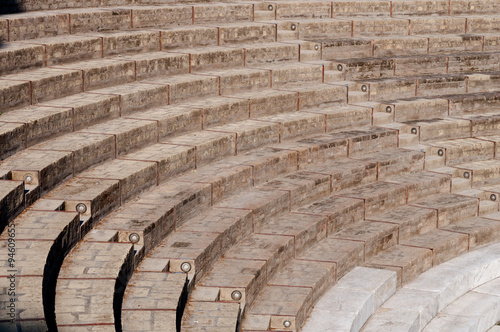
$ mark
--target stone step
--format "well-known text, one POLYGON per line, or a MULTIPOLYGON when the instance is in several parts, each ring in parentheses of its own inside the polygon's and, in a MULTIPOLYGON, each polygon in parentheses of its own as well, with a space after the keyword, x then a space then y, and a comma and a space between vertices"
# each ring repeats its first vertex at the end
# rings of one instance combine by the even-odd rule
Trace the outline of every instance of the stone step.
MULTIPOLYGON (((83 241, 76 245, 64 262, 59 273, 55 296, 55 314, 57 318, 57 329, 63 331, 70 331, 74 325, 114 325, 121 326, 120 316, 115 316, 114 307, 115 300, 121 302, 126 285, 134 269, 133 255, 134 245, 130 243, 104 243, 83 241), (90 300, 107 293, 106 300, 97 302, 90 300), (72 264, 77 264, 78 268, 74 268, 72 264), (75 298, 81 302, 75 304, 75 298), (87 256, 90 252, 92 259, 87 256), (84 286, 86 291, 81 291, 84 286)), ((119 314, 122 309, 117 309, 119 314)))
POLYGON ((400 206, 406 204, 407 199, 406 192, 407 189, 405 185, 385 182, 378 182, 361 186, 344 190, 336 194, 342 197, 361 199, 364 201, 365 209, 365 217, 369 218, 375 214, 381 213, 389 209, 392 209, 400 206))
POLYGON ((460 164, 453 166, 459 169, 459 171, 464 173, 463 176, 465 177, 467 176, 466 171, 472 180, 472 186, 479 187, 488 184, 496 184, 499 182, 500 174, 500 161, 494 159, 489 160, 478 161, 460 164))
POLYGON ((397 272, 397 286, 398 288, 412 280, 420 274, 432 267, 433 254, 431 249, 420 248, 416 247, 400 245, 396 245, 380 253, 369 260, 364 264, 368 267, 370 267, 386 269, 397 272))
POLYGON ((456 232, 468 235, 468 244, 469 250, 487 243, 493 242, 499 231, 500 224, 498 218, 495 217, 490 219, 488 214, 481 217, 472 218, 460 220, 441 228, 441 229, 453 232, 456 232))
POLYGON ((127 285, 127 290, 124 295, 122 305, 121 318, 123 331, 139 331, 145 329, 149 331, 154 331, 159 325, 164 331, 175 332, 175 327, 176 313, 182 293, 182 289, 186 282, 186 274, 182 273, 170 273, 159 271, 149 271, 144 266, 141 270, 135 271, 127 285))
POLYGON ((335 264, 311 261, 291 260, 293 261, 271 279, 268 284, 256 299, 251 308, 248 312, 242 325, 242 331, 279 329, 283 329, 296 331, 302 325, 313 305, 327 288, 334 282, 335 276, 335 264))
MULTIPOLYGON (((384 303, 373 315, 364 327, 363 331, 379 331, 390 323, 394 331, 408 331, 412 329, 422 330, 431 319, 461 296, 477 287, 498 277, 497 269, 498 263, 497 255, 498 249, 498 244, 492 244, 475 250, 437 266, 421 275, 414 281, 403 287, 384 303), (491 270, 495 272, 484 272, 491 270)), ((456 320, 449 324, 455 324, 456 320)), ((460 322, 459 326, 463 326, 460 322)))
POLYGON ((413 206, 435 210, 438 214, 438 228, 442 227, 461 219, 468 217, 473 217, 478 215, 479 203, 479 199, 451 194, 440 194, 438 195, 432 195, 411 204, 413 206))
POLYGON ((392 295, 396 292, 396 273, 391 271, 387 271, 362 267, 356 267, 342 278, 336 285, 327 290, 323 296, 315 305, 310 315, 301 330, 305 332, 336 330, 352 330, 359 331, 368 318, 374 313, 376 309, 392 295))
POLYGON ((497 213, 499 210, 499 206, 498 202, 485 199, 487 200, 484 200, 480 201, 479 208, 479 215, 481 216, 488 215, 493 213, 497 213))
POLYGON ((413 98, 382 102, 379 107, 378 112, 385 112, 390 114, 394 114, 394 122, 400 122, 411 121, 423 119, 448 116, 448 104, 447 100, 439 98, 418 98, 413 98))
POLYGON ((6 111, 25 106, 63 97, 81 92, 83 92, 83 78, 81 72, 77 70, 60 69, 52 68, 40 68, 32 71, 2 76, 0 80, 0 91, 2 103, 2 109, 6 111))
POLYGON ((272 87, 271 75, 268 70, 247 67, 247 68, 232 69, 231 71, 208 71, 203 73, 207 75, 217 77, 219 82, 219 93, 222 95, 227 95, 236 93, 240 91, 261 90, 272 87))
POLYGON ((388 149, 375 153, 367 153, 358 157, 354 157, 354 159, 364 162, 372 162, 376 163, 377 171, 377 180, 391 181, 386 179, 393 177, 399 174, 413 173, 418 172, 424 169, 424 158, 425 154, 421 152, 401 149, 388 149))
MULTIPOLYGON (((16 320, 27 321, 33 321, 34 327, 43 329, 47 327, 43 310, 42 295, 42 287, 50 294, 44 303, 49 306, 48 310, 53 310, 55 286, 58 270, 64 257, 76 243, 80 239, 79 218, 77 213, 34 211, 25 211, 16 219, 15 230, 10 231, 15 233, 17 252, 13 252, 10 263, 5 262, 6 269, 16 269, 16 278, 12 280, 20 294, 14 294, 19 311, 15 315, 16 320), (29 299, 22 296, 23 292, 32 294, 29 299), (34 250, 30 255, 26 252, 34 250)), ((0 237, 3 249, 12 248, 9 232, 4 232, 0 237)), ((8 320, 8 313, 2 315, 3 319, 8 320)))
POLYGON ((404 205, 393 210, 372 216, 369 220, 374 221, 393 224, 398 227, 398 236, 397 234, 398 244, 414 236, 426 233, 431 230, 436 229, 437 225, 437 211, 424 208, 421 208, 408 205, 404 205))
POLYGON ((471 179, 467 179, 457 177, 452 179, 452 191, 453 193, 458 192, 472 188, 471 187, 471 179))
POLYGON ((497 135, 491 135, 487 136, 483 136, 477 137, 479 139, 494 143, 494 156, 498 155, 497 154, 497 142, 500 142, 500 137, 497 135))
POLYGON ((498 312, 498 306, 500 299, 495 287, 499 286, 499 280, 498 278, 474 289, 459 298, 440 311, 438 316, 434 317, 423 330, 427 332, 434 331, 438 331, 446 326, 459 325, 464 328, 479 329, 493 332, 499 328, 497 320, 498 312), (461 312, 466 308, 468 309, 467 316, 462 316, 461 312))
POLYGON ((498 123, 500 122, 499 118, 497 113, 492 112, 490 113, 477 114, 475 115, 471 114, 458 116, 458 118, 465 120, 470 121, 471 125, 471 133, 473 136, 490 135, 497 133, 497 128, 500 127, 498 123))
POLYGON ((347 139, 349 143, 348 148, 348 157, 355 157, 360 155, 365 151, 377 152, 385 149, 396 148, 397 146, 397 131, 379 127, 369 127, 367 128, 358 128, 357 130, 343 131, 335 131, 331 133, 332 136, 338 138, 343 138, 347 139))
POLYGON ((343 68, 344 80, 378 79, 382 78, 427 75, 448 74, 446 73, 481 72, 496 71, 498 68, 498 56, 494 53, 463 53, 465 54, 447 55, 425 55, 405 56, 349 59, 335 60, 336 67, 343 68))
POLYGON ((260 64, 273 62, 276 63, 290 62, 299 61, 299 45, 291 43, 281 43, 274 42, 270 43, 260 43, 238 44, 237 47, 243 48, 245 57, 245 66, 257 66, 260 64))
POLYGON ((498 95, 494 92, 485 92, 481 93, 465 94, 446 96, 449 103, 449 115, 453 116, 474 113, 487 113, 498 109, 499 104, 498 95))
POLYGON ((465 138, 471 137, 471 122, 464 119, 446 118, 441 119, 438 118, 409 121, 403 123, 418 131, 416 136, 418 136, 420 142, 426 142, 438 140, 445 140, 465 138))
POLYGON ((330 238, 348 240, 362 243, 364 248, 364 256, 363 260, 366 261, 380 252, 395 245, 399 242, 398 237, 398 226, 393 224, 368 221, 362 221, 348 226, 342 230, 329 236, 330 238))
POLYGON ((467 88, 467 92, 487 92, 497 90, 499 86, 499 82, 500 76, 495 72, 490 73, 481 73, 468 75, 467 88))
POLYGON ((373 56, 377 57, 398 56, 437 54, 445 53, 449 54, 467 52, 497 51, 492 34, 491 37, 491 46, 483 48, 483 35, 487 38, 488 34, 442 34, 438 35, 417 36, 413 35, 409 36, 368 36, 349 38, 343 37, 334 39, 329 36, 320 36, 317 38, 307 38, 312 41, 321 42, 322 56, 322 60, 328 60, 352 58, 365 58, 373 56))
POLYGON ((404 184, 407 188, 407 202, 408 204, 433 195, 450 193, 451 183, 451 176, 439 174, 432 172, 423 171, 421 172, 410 172, 399 175, 394 174, 386 179, 384 181, 391 183, 404 184))
POLYGON ((274 88, 284 87, 285 84, 289 85, 292 83, 304 82, 319 83, 323 81, 323 70, 322 66, 303 63, 292 63, 290 64, 262 64, 254 67, 258 69, 265 69, 270 71, 272 83, 271 86, 274 88))
POLYGON ((459 139, 448 141, 433 142, 432 145, 440 148, 443 152, 436 152, 439 154, 443 154, 446 159, 446 165, 452 165, 469 162, 492 159, 495 152, 494 147, 494 143, 474 138, 466 138, 464 139, 459 139))
POLYGON ((435 229, 423 234, 413 236, 407 240, 401 241, 401 245, 408 246, 415 248, 419 248, 430 249, 432 253, 432 266, 436 265, 455 257, 469 250, 468 243, 468 235, 462 233, 446 231, 441 229, 435 229))

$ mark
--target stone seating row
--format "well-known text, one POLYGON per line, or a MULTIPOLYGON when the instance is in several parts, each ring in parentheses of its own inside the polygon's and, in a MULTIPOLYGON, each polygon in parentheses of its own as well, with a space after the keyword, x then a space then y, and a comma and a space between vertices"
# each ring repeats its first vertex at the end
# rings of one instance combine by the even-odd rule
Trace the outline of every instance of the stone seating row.
MULTIPOLYGON (((221 40, 220 29, 203 26, 187 26, 173 29, 126 31, 95 33, 40 38, 32 41, 6 43, 0 51, 0 61, 4 64, 0 72, 1 75, 43 67, 60 65, 78 61, 117 56, 128 54, 161 51, 174 51, 182 53, 191 53, 195 64, 208 55, 198 54, 201 50, 193 50, 193 48, 219 45, 221 40)), ((441 53, 453 54, 467 52, 498 52, 498 34, 484 34, 423 36, 400 36, 332 39, 304 37, 308 40, 298 40, 298 38, 286 39, 286 45, 280 43, 282 53, 278 58, 282 61, 300 56, 301 61, 318 60, 339 60, 347 58, 390 57, 399 57, 410 54, 416 55, 437 54, 418 60, 429 67, 429 59, 448 62, 448 60, 438 56, 441 53), (300 54, 296 55, 297 51, 289 43, 295 43, 300 49, 300 54)), ((244 37, 240 36, 238 45, 224 45, 230 47, 242 48, 244 53, 242 63, 250 64, 262 62, 262 58, 269 50, 264 49, 270 45, 248 44, 244 37)), ((351 60, 342 66, 348 67, 360 62, 351 60)), ((407 61, 413 61, 399 58, 399 64, 403 65, 407 61)), ((452 58, 452 67, 456 61, 460 62, 462 58, 452 58)), ((139 57, 135 60, 141 59, 143 64, 148 56, 139 57)), ((230 51, 219 46, 218 50, 230 51)), ((366 59, 363 61, 384 61, 366 59)), ((276 42, 272 37, 269 41, 276 42)), ((202 68, 198 64, 195 68, 202 68)))
MULTIPOLYGON (((441 311, 468 292, 482 285, 498 278, 498 253, 499 247, 496 242, 482 247, 444 263, 424 273, 412 282, 404 286, 385 302, 372 316, 361 331, 376 331, 382 328, 390 331, 425 330, 428 323, 441 311)), ((467 326, 474 321, 466 319, 467 313, 462 313, 460 317, 454 317, 454 322, 448 321, 449 327, 455 324, 467 326)), ((478 305, 471 307, 469 302, 468 312, 485 309, 485 306, 478 305)), ((483 326, 482 332, 492 326, 483 326)), ((431 323, 428 330, 433 330, 431 323)))
MULTIPOLYGON (((473 34, 498 32, 498 12, 490 12, 490 16, 473 14, 442 16, 413 16, 397 15, 388 17, 366 16, 354 16, 318 18, 309 18, 298 13, 296 17, 278 17, 264 10, 264 15, 255 15, 252 4, 223 4, 225 5, 177 6, 165 6, 160 10, 156 7, 130 7, 75 9, 47 12, 33 12, 3 16, 0 20, 0 40, 5 41, 17 41, 82 33, 164 27, 174 29, 179 26, 200 25, 212 25, 219 29, 220 43, 230 43, 235 30, 242 32, 260 26, 261 29, 272 29, 279 41, 287 39, 299 39, 324 37, 328 38, 333 34, 340 37, 390 36, 397 35, 473 34)), ((312 8, 305 6, 307 11, 312 8)))
POLYGON ((326 332, 341 331, 359 331, 367 320, 375 311, 379 307, 392 295, 396 292, 396 273, 392 271, 362 267, 356 267, 348 273, 334 286, 330 288, 316 304, 310 315, 301 329, 304 332, 313 332, 321 330, 326 332))
MULTIPOLYGON (((438 14, 436 15, 483 13, 488 14, 498 10, 498 4, 494 1, 478 1, 458 0, 448 1, 444 0, 438 1, 356 1, 309 1, 300 3, 285 1, 280 1, 261 3, 254 3, 256 14, 284 18, 297 17, 320 17, 362 15, 386 16, 395 15, 421 15, 438 14), (274 6, 270 9, 269 4, 274 6)), ((164 0, 132 1, 128 0, 122 1, 97 0, 72 2, 71 4, 58 0, 53 0, 49 2, 35 2, 20 1, 21 9, 28 11, 51 10, 58 9, 121 6, 132 6, 136 7, 152 5, 171 5, 190 4, 196 6, 204 6, 209 8, 207 4, 218 4, 213 2, 195 1, 176 1, 164 0)), ((14 11, 15 7, 11 8, 7 5, 0 13, 4 14, 14 11)), ((233 3, 227 2, 228 7, 233 3)))
POLYGON ((494 331, 499 328, 498 323, 500 319, 500 314, 498 311, 500 301, 498 292, 499 278, 496 278, 473 289, 450 304, 436 315, 422 331, 441 331, 446 328, 451 329, 457 328, 464 329, 468 329, 471 331, 494 331))

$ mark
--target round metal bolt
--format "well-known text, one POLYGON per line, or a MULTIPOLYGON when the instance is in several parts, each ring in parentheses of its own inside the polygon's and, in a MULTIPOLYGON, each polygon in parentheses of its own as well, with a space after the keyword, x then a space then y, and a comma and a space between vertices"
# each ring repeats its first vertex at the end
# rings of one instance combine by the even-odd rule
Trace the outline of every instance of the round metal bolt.
POLYGON ((372 140, 373 139, 376 139, 378 137, 376 136, 378 135, 375 134, 371 135, 372 140))
POLYGON ((319 50, 319 45, 316 44, 314 47, 315 50, 319 50))
POLYGON ((130 242, 134 243, 138 243, 140 241, 140 237, 139 234, 135 233, 131 233, 129 236, 129 238, 130 242))
POLYGON ((362 85, 361 90, 362 92, 366 92, 367 90, 367 86, 366 85, 362 85))
POLYGON ((81 214, 85 214, 83 213, 87 212, 87 206, 83 203, 78 203, 76 206, 76 211, 81 214))
POLYGON ((237 301, 241 300, 242 296, 242 293, 240 291, 236 290, 231 293, 231 298, 236 301, 237 301))
POLYGON ((417 132, 417 128, 412 128, 411 131, 411 133, 416 135, 418 131, 417 132))
POLYGON ((386 108, 386 112, 389 113, 393 112, 392 111, 392 107, 391 106, 387 106, 386 108))
POLYGON ((296 29, 296 25, 295 24, 291 24, 291 27, 290 27, 292 31, 295 31, 296 29))
POLYGON ((337 69, 339 70, 337 71, 342 71, 343 69, 343 65, 342 64, 338 64, 337 69))
POLYGON ((439 157, 440 156, 443 156, 444 154, 444 150, 443 149, 439 149, 437 153, 439 157))
POLYGON ((26 184, 30 184, 33 183, 33 179, 34 180, 32 175, 30 174, 26 174, 24 178, 24 180, 26 184))
POLYGON ((465 179, 469 179, 470 177, 470 173, 469 172, 465 172, 464 171, 463 176, 465 179))
POLYGON ((285 320, 283 323, 283 325, 286 329, 287 328, 291 327, 292 324, 291 323, 289 320, 285 320))
POLYGON ((187 273, 191 271, 191 267, 192 268, 190 263, 189 262, 186 262, 182 263, 180 267, 183 272, 187 273))
POLYGON ((491 194, 490 196, 490 200, 492 201, 496 201, 497 198, 495 194, 491 194))
POLYGON ((268 6, 268 10, 271 11, 275 8, 272 7, 274 6, 270 4, 268 6))

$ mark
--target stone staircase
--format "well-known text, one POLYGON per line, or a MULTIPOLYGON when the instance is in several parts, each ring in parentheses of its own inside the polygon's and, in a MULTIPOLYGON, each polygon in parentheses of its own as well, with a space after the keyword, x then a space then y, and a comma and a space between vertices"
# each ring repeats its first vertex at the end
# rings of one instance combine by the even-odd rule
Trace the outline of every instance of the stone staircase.
MULTIPOLYGON (((68 2, 46 0, 20 3, 25 12, 0 16, 0 249, 4 256, 0 294, 0 331, 241 331, 360 330, 373 314, 375 323, 386 299, 397 294, 423 273, 497 239, 500 232, 500 163, 496 158, 500 135, 500 66, 500 5, 494 0, 323 1, 229 2, 99 0, 68 2), (349 318, 338 321, 328 308, 342 305, 345 292, 353 295, 336 314, 349 318), (370 284, 360 288, 364 273, 374 276, 370 284)), ((396 314, 388 321, 405 319, 396 314)))

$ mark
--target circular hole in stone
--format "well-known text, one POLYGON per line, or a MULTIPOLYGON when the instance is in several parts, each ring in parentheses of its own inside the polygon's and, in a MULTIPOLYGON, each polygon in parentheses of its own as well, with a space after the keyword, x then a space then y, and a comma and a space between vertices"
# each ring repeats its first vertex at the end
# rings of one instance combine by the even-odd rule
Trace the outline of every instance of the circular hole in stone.
POLYGON ((443 156, 444 154, 444 150, 443 149, 439 149, 437 153, 438 153, 438 156, 443 156))
POLYGON ((343 69, 343 65, 342 64, 338 64, 337 69, 339 70, 337 71, 342 71, 343 69))
POLYGON ((76 211, 81 214, 84 214, 87 210, 87 206, 83 203, 78 203, 76 206, 76 211))
POLYGON ((268 10, 271 11, 273 10, 273 5, 269 4, 268 6, 268 10))
POLYGON ((469 179, 470 177, 470 173, 468 172, 464 172, 463 175, 464 178, 469 179))
POLYGON ((495 194, 491 194, 490 196, 490 200, 492 201, 496 201, 497 198, 495 194))
POLYGON ((362 92, 366 92, 367 90, 367 86, 366 85, 362 85, 361 90, 362 92))
POLYGON ((417 132, 417 128, 412 128, 411 131, 411 133, 416 135, 418 131, 417 132))
POLYGON ((180 267, 183 272, 187 273, 191 271, 191 267, 192 268, 190 263, 189 262, 186 262, 182 263, 180 267))
POLYGON ((386 108, 386 112, 389 113, 393 112, 392 111, 392 107, 391 106, 387 106, 386 108))
POLYGON ((134 243, 138 243, 140 241, 140 237, 139 234, 135 233, 131 233, 129 236, 129 238, 130 242, 134 243))

